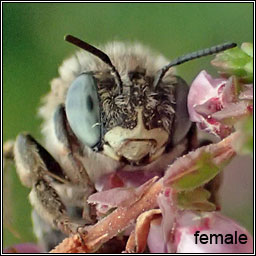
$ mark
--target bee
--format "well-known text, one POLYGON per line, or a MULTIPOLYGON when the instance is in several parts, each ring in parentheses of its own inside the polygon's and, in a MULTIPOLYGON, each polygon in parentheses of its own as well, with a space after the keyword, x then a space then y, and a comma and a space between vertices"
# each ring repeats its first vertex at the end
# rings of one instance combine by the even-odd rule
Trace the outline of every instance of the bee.
POLYGON ((29 199, 34 209, 32 215, 34 226, 34 231, 40 242, 47 251, 51 249, 62 240, 65 236, 77 232, 78 227, 95 224, 100 218, 96 207, 87 203, 88 197, 95 192, 109 189, 115 187, 136 187, 142 184, 154 176, 163 176, 166 169, 176 158, 183 155, 196 146, 196 132, 195 125, 190 122, 186 103, 189 87, 183 79, 175 74, 173 67, 190 60, 222 51, 235 46, 231 43, 224 44, 185 55, 170 62, 161 55, 155 54, 150 50, 139 44, 128 44, 117 42, 109 43, 101 50, 69 34, 65 40, 83 49, 62 63, 59 70, 60 76, 51 82, 51 90, 45 98, 38 112, 43 119, 42 132, 44 139, 44 146, 40 145, 29 133, 22 133, 18 135, 13 146, 6 151, 12 151, 15 162, 18 175, 22 184, 31 188, 29 199))

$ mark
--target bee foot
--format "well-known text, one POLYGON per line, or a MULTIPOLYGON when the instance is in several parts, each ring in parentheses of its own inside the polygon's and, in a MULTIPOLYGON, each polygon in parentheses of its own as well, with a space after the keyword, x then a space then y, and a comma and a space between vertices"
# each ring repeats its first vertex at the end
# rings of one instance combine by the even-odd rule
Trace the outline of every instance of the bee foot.
POLYGON ((85 246, 84 238, 83 238, 86 234, 87 236, 88 231, 86 230, 85 226, 78 226, 76 229, 76 233, 79 237, 82 245, 85 246))

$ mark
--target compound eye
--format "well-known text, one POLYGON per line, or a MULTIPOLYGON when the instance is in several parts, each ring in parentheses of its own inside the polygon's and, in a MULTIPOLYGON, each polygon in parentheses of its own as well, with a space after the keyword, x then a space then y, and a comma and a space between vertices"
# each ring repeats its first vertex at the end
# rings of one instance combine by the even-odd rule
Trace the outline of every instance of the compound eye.
POLYGON ((99 124, 100 120, 100 113, 99 100, 97 90, 97 85, 95 80, 92 75, 88 74, 82 74, 75 79, 68 90, 65 104, 66 108, 66 113, 69 124, 72 130, 79 140, 84 144, 92 148, 98 144, 101 138, 101 128, 99 124))

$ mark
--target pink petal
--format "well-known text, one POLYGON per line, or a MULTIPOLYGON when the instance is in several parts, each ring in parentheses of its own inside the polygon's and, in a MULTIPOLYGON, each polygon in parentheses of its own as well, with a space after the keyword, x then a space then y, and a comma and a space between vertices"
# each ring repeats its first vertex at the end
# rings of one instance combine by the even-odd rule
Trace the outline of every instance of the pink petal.
POLYGON ((223 90, 221 94, 220 95, 221 100, 223 107, 225 107, 229 105, 231 103, 237 102, 238 98, 236 84, 237 83, 234 77, 230 77, 223 88, 223 90))
POLYGON ((204 70, 199 73, 199 74, 192 83, 190 89, 188 96, 188 109, 191 121, 196 122, 201 122, 202 118, 200 114, 199 115, 195 109, 195 107, 198 105, 204 104, 206 102, 211 98, 218 98, 219 96, 219 88, 225 84, 227 80, 222 78, 218 79, 214 79, 204 70))
POLYGON ((164 237, 163 235, 161 223, 162 219, 160 218, 151 221, 150 227, 150 230, 147 241, 148 246, 151 253, 167 253, 167 250, 166 245, 164 241, 164 237))
MULTIPOLYGON (((173 225, 166 227, 163 222, 163 219, 158 219, 151 222, 149 235, 148 236, 148 246, 151 253, 195 253, 253 253, 253 239, 246 229, 245 229, 231 219, 224 216, 218 212, 207 212, 203 213, 192 211, 179 211, 176 220, 175 229, 173 230, 173 225), (169 227, 169 233, 172 232, 175 238, 166 242, 164 238, 163 228, 168 229, 169 227), (247 236, 247 242, 244 244, 239 242, 239 235, 247 236), (207 236, 208 240, 203 240, 203 242, 207 241, 207 243, 201 243, 200 239, 200 235, 207 236), (210 238, 211 234, 218 235, 218 239, 216 243, 216 236, 214 236, 210 243, 210 238), (172 249, 168 248, 168 243, 172 243, 172 249), (196 241, 195 234, 197 231, 199 235, 196 241), (229 239, 225 240, 225 235, 229 235, 229 239), (230 240, 232 234, 233 238, 233 241, 230 240), (224 240, 221 240, 221 235, 223 236, 224 240), (234 238, 237 237, 237 240, 234 238)), ((169 212, 170 216, 171 212, 169 212)))
POLYGON ((249 111, 248 110, 249 103, 245 101, 241 101, 236 103, 231 103, 225 108, 224 109, 213 114, 212 115, 211 117, 219 121, 226 119, 240 117, 248 114, 249 111))
POLYGON ((43 252, 42 247, 41 249, 38 245, 31 243, 23 243, 21 244, 17 244, 9 247, 3 250, 4 253, 41 253, 43 252))
POLYGON ((151 187, 158 177, 154 177, 142 185, 137 188, 131 188, 133 187, 127 188, 115 188, 108 190, 95 193, 90 196, 87 201, 91 204, 98 204, 103 206, 102 210, 105 212, 107 210, 111 208, 118 207, 118 206, 127 207, 141 198, 142 195, 151 187), (104 209, 104 205, 105 207, 107 209, 104 209))
MULTIPOLYGON (((181 234, 179 243, 177 249, 177 253, 253 253, 253 241, 252 237, 245 229, 240 226, 234 221, 224 216, 217 212, 213 212, 211 213, 203 213, 200 218, 202 223, 202 225, 194 228, 188 227, 182 225, 182 217, 180 221, 180 225, 177 229, 181 234), (235 231, 238 237, 242 234, 247 236, 247 244, 235 243, 235 239, 232 243, 225 243, 225 239, 222 244, 219 236, 217 244, 215 238, 212 240, 212 244, 210 244, 210 240, 206 244, 201 243, 199 237, 196 245, 194 233, 198 230, 200 235, 205 234, 210 239, 210 234, 221 234, 224 236, 228 234, 232 234, 235 238, 235 231), (203 221, 206 220, 206 222, 203 221)), ((194 214, 194 219, 199 218, 198 214, 194 214)), ((193 218, 192 221, 193 224, 193 218)))

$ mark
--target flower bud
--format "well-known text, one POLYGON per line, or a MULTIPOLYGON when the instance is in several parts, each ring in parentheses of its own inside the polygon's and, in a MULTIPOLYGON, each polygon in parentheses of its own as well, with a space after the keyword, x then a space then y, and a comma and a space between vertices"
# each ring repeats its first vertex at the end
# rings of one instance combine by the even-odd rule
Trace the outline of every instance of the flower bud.
POLYGON ((241 49, 238 47, 222 52, 216 55, 215 59, 213 60, 212 60, 211 64, 217 68, 222 76, 229 77, 233 75, 237 76, 240 80, 245 82, 246 83, 251 83, 253 80, 253 44, 251 43, 244 43, 241 45, 241 49))

